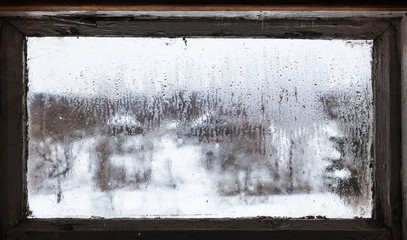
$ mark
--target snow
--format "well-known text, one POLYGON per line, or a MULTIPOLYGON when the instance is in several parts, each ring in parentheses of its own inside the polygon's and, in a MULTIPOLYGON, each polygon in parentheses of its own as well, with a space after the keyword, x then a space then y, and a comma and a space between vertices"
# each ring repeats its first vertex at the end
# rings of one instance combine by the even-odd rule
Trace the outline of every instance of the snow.
POLYGON ((52 218, 59 217, 82 218, 96 217, 115 218, 212 218, 233 218, 266 216, 295 218, 307 216, 324 216, 328 218, 346 218, 361 217, 370 218, 371 208, 363 209, 357 214, 336 195, 332 193, 299 194, 291 195, 276 195, 268 197, 227 197, 219 198, 210 194, 206 195, 196 194, 199 188, 191 188, 192 192, 177 190, 169 190, 165 188, 140 191, 133 191, 117 190, 108 194, 85 187, 66 191, 64 198, 60 203, 56 204, 54 195, 37 195, 30 198, 30 209, 35 213, 29 217, 36 218, 52 218))
MULTIPOLYGON (((139 189, 124 188, 107 191, 101 191, 94 186, 91 170, 93 163, 89 156, 95 141, 91 138, 75 144, 80 153, 76 159, 73 169, 63 182, 63 196, 61 201, 57 203, 55 193, 34 193, 29 191, 29 208, 33 213, 32 218, 53 218, 58 217, 81 218, 97 217, 112 218, 217 218, 253 217, 262 216, 287 217, 322 216, 333 218, 371 217, 371 203, 356 209, 349 205, 337 195, 329 192, 317 192, 294 194, 286 194, 263 196, 250 196, 242 194, 235 196, 221 196, 216 190, 216 183, 211 181, 210 173, 204 169, 200 160, 200 146, 191 144, 180 145, 175 137, 175 132, 167 131, 161 137, 156 139, 159 148, 155 150, 152 163, 152 177, 148 184, 139 189)), ((129 171, 138 165, 130 155, 116 155, 111 158, 114 165, 123 165, 129 171)), ((131 137, 136 143, 138 137, 131 137)), ((315 178, 316 182, 321 181, 315 178)))

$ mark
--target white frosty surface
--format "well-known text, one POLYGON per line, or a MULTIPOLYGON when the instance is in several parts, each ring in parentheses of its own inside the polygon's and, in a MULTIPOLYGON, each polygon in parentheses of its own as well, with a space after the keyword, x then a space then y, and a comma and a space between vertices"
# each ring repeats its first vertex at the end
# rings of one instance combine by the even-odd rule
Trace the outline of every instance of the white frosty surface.
MULTIPOLYGON (((153 218, 157 217, 168 218, 185 218, 196 217, 207 218, 238 217, 273 216, 286 217, 301 217, 311 215, 316 216, 320 215, 330 218, 371 217, 371 204, 363 205, 359 208, 352 207, 347 204, 336 195, 328 192, 320 193, 262 196, 219 196, 215 189, 216 185, 210 181, 208 174, 203 168, 198 156, 200 151, 199 146, 177 146, 177 142, 171 140, 172 135, 168 134, 161 137, 160 142, 161 150, 154 156, 152 180, 147 187, 140 189, 120 189, 104 192, 97 189, 92 185, 91 164, 86 147, 92 147, 94 141, 90 139, 77 143, 80 153, 71 172, 62 184, 63 196, 61 202, 57 203, 55 194, 29 194, 29 206, 34 218, 76 217, 81 218, 95 217, 118 218, 153 218), (167 187, 169 178, 178 186, 174 189, 167 187)), ((126 156, 115 156, 113 162, 125 166, 130 170, 134 165, 134 161, 131 161, 131 155, 126 156)), ((330 151, 334 151, 331 146, 327 145, 319 149, 326 155, 330 151)), ((327 164, 321 161, 319 166, 314 167, 321 170, 327 164)), ((327 132, 333 130, 327 128, 327 132)), ((315 156, 319 156, 317 151, 315 156)))
POLYGON ((371 217, 372 210, 370 169, 366 167, 370 161, 371 105, 371 59, 372 41, 333 41, 311 40, 189 38, 185 39, 151 38, 28 38, 29 89, 28 100, 29 118, 28 203, 34 218, 74 217, 139 218, 169 217, 180 218, 200 217, 204 218, 272 216, 298 217, 317 215, 335 218, 371 217), (345 198, 333 193, 331 187, 338 189, 341 182, 350 183, 353 175, 362 176, 359 180, 362 195, 345 198), (336 158, 342 165, 328 174, 326 170, 336 158), (232 136, 227 126, 237 127, 243 136, 232 136), (341 138, 348 139, 344 150, 339 150, 341 138), (367 145, 365 160, 358 156, 367 145), (226 130, 221 135, 214 134, 214 129, 226 130), (64 109, 61 102, 70 104, 71 108, 64 109), (126 127, 133 133, 125 135, 126 127), (338 182, 329 182, 328 177, 338 182))
POLYGON ((168 191, 159 188, 152 191, 131 191, 117 190, 107 197, 104 193, 92 191, 91 187, 67 191, 65 199, 57 205, 53 195, 37 195, 30 199, 30 208, 36 212, 30 217, 37 218, 55 218, 57 212, 59 216, 78 218, 100 217, 115 218, 154 218, 158 217, 165 218, 233 218, 267 216, 285 217, 324 216, 328 218, 348 218, 356 216, 370 218, 371 209, 363 209, 357 216, 353 209, 343 203, 338 196, 332 193, 299 194, 293 195, 276 195, 268 197, 250 197, 243 199, 236 197, 225 197, 221 199, 215 196, 204 196, 196 195, 192 197, 187 193, 180 190, 168 191), (110 204, 110 197, 116 205, 114 210, 105 210, 105 206, 110 204), (135 208, 135 201, 142 201, 145 203, 135 208))

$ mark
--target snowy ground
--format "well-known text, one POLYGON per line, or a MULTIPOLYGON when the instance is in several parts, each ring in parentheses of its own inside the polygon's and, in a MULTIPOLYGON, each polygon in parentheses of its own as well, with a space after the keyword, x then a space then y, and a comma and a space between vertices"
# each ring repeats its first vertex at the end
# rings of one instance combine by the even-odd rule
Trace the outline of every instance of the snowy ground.
MULTIPOLYGON (((60 203, 56 204, 54 195, 38 195, 31 197, 30 208, 35 213, 30 217, 39 218, 50 218, 63 216, 77 218, 101 217, 114 218, 153 218, 157 217, 166 218, 208 218, 274 216, 279 217, 302 217, 310 215, 316 216, 321 215, 330 218, 350 218, 355 216, 353 209, 343 203, 338 196, 331 193, 313 194, 280 195, 268 197, 247 197, 243 199, 239 197, 224 197, 220 198, 216 196, 197 194, 192 196, 190 192, 179 190, 170 191, 159 188, 147 191, 116 191, 106 194, 86 187, 65 192, 65 197, 60 203), (190 214, 181 214, 186 211, 190 214), (105 206, 111 206, 107 210, 105 206)), ((369 218, 371 210, 367 210, 365 214, 357 216, 369 218)))
MULTIPOLYGON (((68 217, 83 218, 95 217, 118 218, 153 218, 157 217, 166 218, 195 218, 251 217, 262 216, 291 217, 301 217, 311 215, 320 215, 333 218, 371 217, 371 208, 364 206, 357 209, 344 203, 338 196, 329 192, 312 192, 308 194, 275 195, 263 196, 247 196, 243 194, 236 196, 221 196, 216 190, 216 183, 212 182, 208 172, 203 167, 199 156, 201 152, 199 146, 186 144, 180 146, 179 142, 173 141, 172 134, 166 134, 157 139, 157 144, 160 148, 154 150, 151 181, 146 185, 138 189, 122 188, 106 191, 99 190, 95 185, 92 173, 92 162, 88 148, 94 146, 94 139, 89 139, 76 143, 76 149, 79 153, 74 164, 73 169, 64 180, 62 184, 63 195, 61 201, 57 204, 56 193, 45 193, 29 191, 29 208, 34 214, 30 217, 41 218, 68 217), (176 183, 176 187, 169 187, 169 181, 176 183)), ((112 162, 130 169, 134 167, 134 162, 129 155, 112 156, 112 162)), ((137 141, 133 136, 130 141, 137 141)))

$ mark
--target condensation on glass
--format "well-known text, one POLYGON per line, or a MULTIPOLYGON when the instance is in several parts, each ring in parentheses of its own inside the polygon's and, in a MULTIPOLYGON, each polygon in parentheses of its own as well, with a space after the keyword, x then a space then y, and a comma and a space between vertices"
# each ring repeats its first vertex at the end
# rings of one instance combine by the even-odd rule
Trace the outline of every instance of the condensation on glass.
POLYGON ((372 161, 371 157, 373 108, 371 75, 372 41, 259 39, 185 38, 28 38, 29 89, 28 94, 28 127, 29 147, 27 180, 29 208, 35 218, 76 217, 186 218, 275 216, 302 217, 308 215, 345 218, 362 217, 370 218, 372 213, 372 161))

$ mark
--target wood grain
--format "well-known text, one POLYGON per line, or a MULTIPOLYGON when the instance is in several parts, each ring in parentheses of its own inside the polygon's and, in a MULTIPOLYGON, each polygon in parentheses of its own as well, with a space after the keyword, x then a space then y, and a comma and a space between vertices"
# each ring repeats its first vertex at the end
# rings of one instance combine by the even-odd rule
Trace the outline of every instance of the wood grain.
POLYGON ((161 219, 141 220, 118 219, 114 220, 92 220, 70 219, 30 220, 23 222, 9 233, 9 239, 49 239, 57 237, 60 239, 390 239, 390 233, 387 229, 379 226, 372 220, 361 220, 357 219, 353 220, 310 220, 288 219, 278 219, 266 218, 264 219, 210 219, 184 220, 180 219, 170 220, 161 219))
POLYGON ((147 20, 128 17, 117 18, 105 17, 87 17, 83 18, 67 17, 45 17, 41 18, 9 18, 8 21, 27 36, 111 36, 156 37, 197 37, 201 36, 220 37, 298 38, 313 39, 374 39, 388 27, 390 23, 389 21, 366 18, 342 19, 327 19, 323 20, 316 18, 304 20, 305 19, 271 19, 262 21, 237 18, 206 18, 202 17, 198 18, 191 17, 185 18, 162 18, 147 20))
POLYGON ((407 18, 403 18, 401 22, 399 34, 399 58, 401 66, 401 88, 402 100, 401 98, 402 108, 401 112, 402 116, 402 123, 404 123, 402 126, 402 157, 401 170, 402 192, 403 203, 402 210, 403 208, 402 215, 402 231, 403 239, 407 240, 407 124, 406 126, 407 120, 407 18))
POLYGON ((386 0, 358 0, 354 1, 348 0, 335 0, 331 1, 321 0, 295 0, 291 1, 277 0, 180 0, 105 0, 11 0, 4 0, 0 2, 0 11, 403 11, 407 10, 407 1, 386 0))
POLYGON ((396 29, 391 25, 383 34, 376 39, 374 43, 373 60, 374 64, 373 79, 373 83, 375 107, 375 144, 374 148, 375 170, 375 187, 374 191, 375 201, 375 218, 392 229, 393 239, 401 239, 401 188, 400 184, 401 136, 401 78, 400 74, 401 70, 397 50, 397 40, 396 29))
POLYGON ((9 227, 13 227, 23 218, 24 206, 24 186, 23 173, 25 169, 23 162, 24 145, 25 139, 23 119, 24 113, 23 100, 24 90, 24 36, 8 23, 4 23, 1 28, 0 47, 0 97, 1 101, 0 124, 0 147, 1 151, 0 168, 0 211, 1 215, 0 222, 0 236, 4 236, 9 227))
POLYGON ((164 5, 129 5, 125 6, 109 5, 93 5, 71 6, 49 5, 32 5, 10 6, 0 6, 0 11, 108 11, 106 12, 113 11, 407 11, 407 6, 403 5, 397 6, 389 6, 385 5, 373 6, 365 5, 367 6, 319 6, 321 5, 305 6, 299 5, 295 6, 273 5, 253 5, 249 6, 245 5, 203 5, 199 6, 193 5, 164 5))

